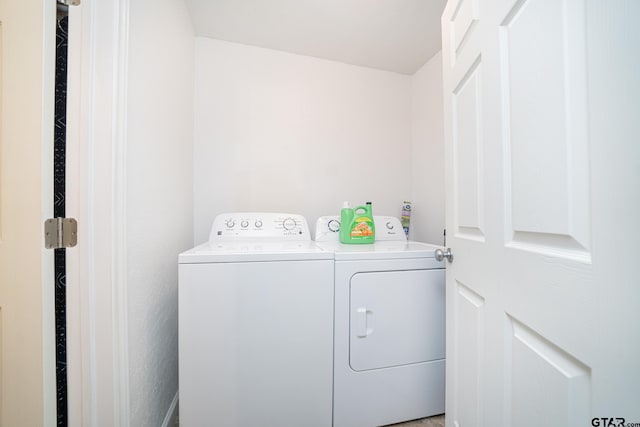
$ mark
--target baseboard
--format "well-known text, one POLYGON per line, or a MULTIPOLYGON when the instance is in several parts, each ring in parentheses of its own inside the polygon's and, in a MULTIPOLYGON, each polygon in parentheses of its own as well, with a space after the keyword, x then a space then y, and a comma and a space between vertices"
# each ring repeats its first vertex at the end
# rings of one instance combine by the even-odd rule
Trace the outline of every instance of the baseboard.
POLYGON ((176 421, 178 416, 178 405, 179 391, 177 391, 173 399, 165 417, 161 426, 164 427, 172 427, 176 425, 176 421))

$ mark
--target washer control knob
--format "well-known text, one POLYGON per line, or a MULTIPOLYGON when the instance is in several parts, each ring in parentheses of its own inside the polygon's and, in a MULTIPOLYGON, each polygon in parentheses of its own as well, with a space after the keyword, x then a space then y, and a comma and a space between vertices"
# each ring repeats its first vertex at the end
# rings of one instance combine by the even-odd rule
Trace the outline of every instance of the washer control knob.
POLYGON ((393 226, 392 221, 391 223, 390 221, 386 223, 386 228, 390 230, 392 230, 394 228, 394 224, 393 226))
POLYGON ((242 220, 241 225, 242 228, 247 228, 249 226, 249 222, 246 220, 242 220))
POLYGON ((283 222, 283 228, 286 230, 292 230, 296 225, 296 223, 294 219, 290 217, 287 217, 283 222))
POLYGON ((327 225, 329 230, 332 232, 336 232, 339 231, 340 226, 340 222, 334 219, 333 219, 329 221, 327 225))
POLYGON ((259 219, 255 221, 255 227, 257 228, 261 228, 263 224, 263 222, 259 219))
POLYGON ((226 224, 228 228, 233 228, 235 225, 235 223, 233 219, 230 219, 226 221, 226 224))

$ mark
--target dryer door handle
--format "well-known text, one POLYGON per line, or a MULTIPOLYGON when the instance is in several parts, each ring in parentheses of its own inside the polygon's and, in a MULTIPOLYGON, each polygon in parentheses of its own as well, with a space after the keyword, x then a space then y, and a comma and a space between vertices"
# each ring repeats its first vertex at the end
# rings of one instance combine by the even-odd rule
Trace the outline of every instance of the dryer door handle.
POLYGON ((356 333, 357 337, 361 338, 365 338, 372 333, 373 329, 368 327, 368 322, 369 318, 372 314, 372 311, 367 309, 366 307, 361 307, 356 309, 356 333))

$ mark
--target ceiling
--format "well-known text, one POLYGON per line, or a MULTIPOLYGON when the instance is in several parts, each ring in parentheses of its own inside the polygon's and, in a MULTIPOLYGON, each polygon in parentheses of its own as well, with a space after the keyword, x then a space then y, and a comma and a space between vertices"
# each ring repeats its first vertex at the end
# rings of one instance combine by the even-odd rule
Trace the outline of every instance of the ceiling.
POLYGON ((436 53, 441 49, 440 18, 447 0, 185 0, 194 24, 196 35, 348 63, 406 74, 413 74, 436 53))

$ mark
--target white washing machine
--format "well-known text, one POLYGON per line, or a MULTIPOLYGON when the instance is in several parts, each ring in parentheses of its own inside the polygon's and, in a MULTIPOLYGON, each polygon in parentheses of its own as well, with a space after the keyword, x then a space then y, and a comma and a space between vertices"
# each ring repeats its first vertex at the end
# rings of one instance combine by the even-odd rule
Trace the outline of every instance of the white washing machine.
POLYGON ((333 306, 334 254, 319 249, 311 240, 307 223, 301 215, 265 213, 235 213, 220 215, 215 219, 208 242, 179 255, 179 368, 180 424, 187 427, 216 426, 309 426, 328 427, 332 422, 333 306))
POLYGON ((375 244, 340 244, 338 238, 339 216, 320 217, 316 227, 316 242, 321 247, 334 252, 335 259, 334 378, 333 427, 369 427, 385 425, 444 413, 445 405, 445 275, 444 264, 434 259, 435 246, 406 240, 400 221, 393 217, 375 217, 376 239, 375 244))

